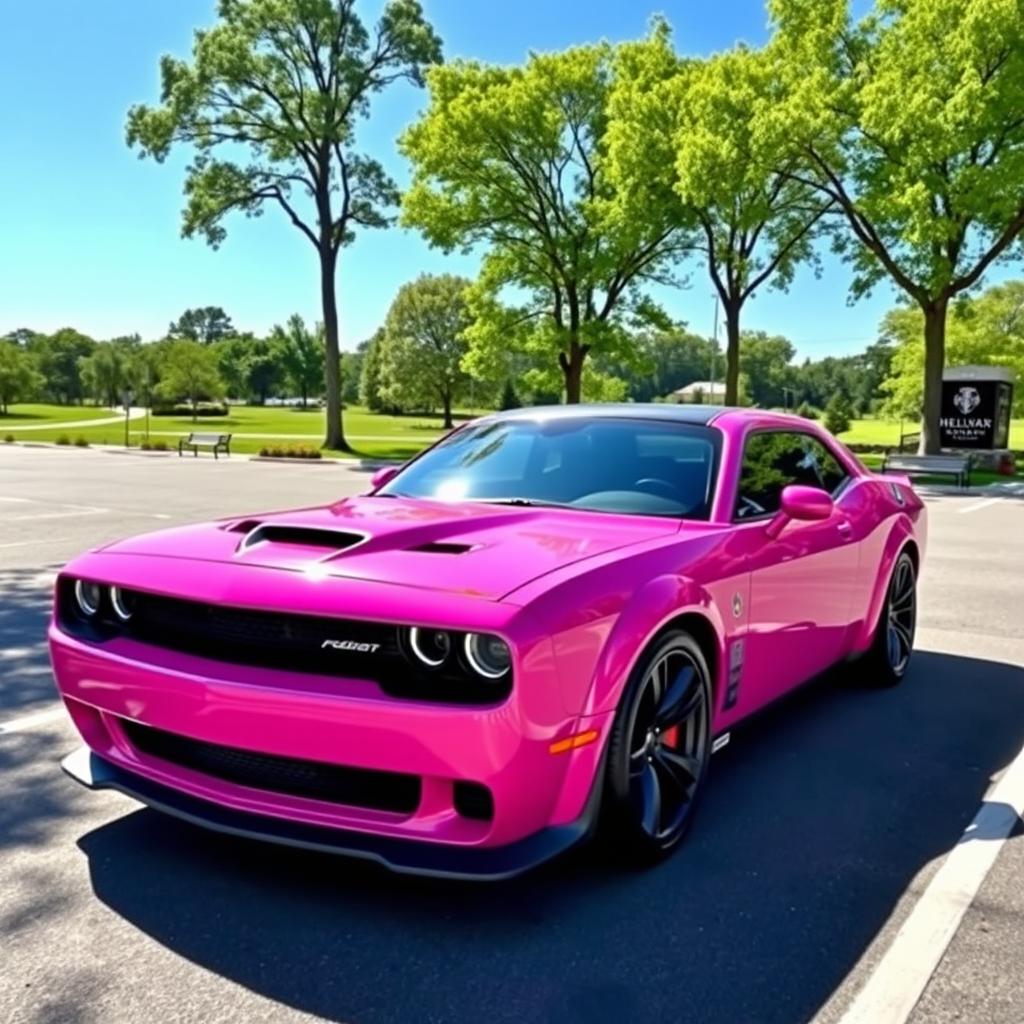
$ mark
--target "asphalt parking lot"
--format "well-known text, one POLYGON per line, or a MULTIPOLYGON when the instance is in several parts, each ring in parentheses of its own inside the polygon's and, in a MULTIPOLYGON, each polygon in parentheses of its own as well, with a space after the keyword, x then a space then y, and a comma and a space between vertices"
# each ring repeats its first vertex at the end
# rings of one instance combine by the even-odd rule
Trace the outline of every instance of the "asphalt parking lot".
MULTIPOLYGON (((928 495, 931 527, 915 659, 903 687, 872 692, 844 675, 817 682, 740 732, 716 759, 701 818, 683 849, 655 871, 623 874, 583 850, 512 883, 484 886, 397 877, 367 865, 210 834, 162 817, 115 793, 86 793, 61 775, 57 762, 79 743, 56 700, 43 641, 53 572, 77 551, 118 536, 212 516, 321 502, 366 488, 368 473, 342 466, 291 466, 0 447, 0 1020, 13 1022, 256 1021, 437 1022, 626 1022, 655 1020, 762 1024, 840 1021, 901 942, 897 938, 997 780, 1024 745, 1024 491, 928 495)), ((1019 1024, 1024 1018, 1024 830, 1019 819, 966 913, 911 1017, 912 1024, 952 1021, 1019 1024)))

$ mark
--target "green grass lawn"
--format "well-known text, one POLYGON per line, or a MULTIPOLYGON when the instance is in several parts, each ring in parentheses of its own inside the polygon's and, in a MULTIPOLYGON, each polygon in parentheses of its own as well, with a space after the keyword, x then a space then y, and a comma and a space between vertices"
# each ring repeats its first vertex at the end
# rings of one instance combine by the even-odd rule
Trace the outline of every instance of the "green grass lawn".
MULTIPOLYGON (((325 412, 318 408, 302 409, 275 407, 232 406, 228 416, 206 417, 149 416, 149 436, 151 441, 163 441, 175 448, 179 439, 193 431, 233 433, 232 450, 241 454, 254 453, 266 445, 289 444, 319 447, 324 437, 325 412)), ((374 458, 408 458, 437 438, 443 430, 442 417, 426 415, 394 416, 370 413, 365 407, 353 406, 344 411, 344 429, 358 455, 374 458)), ((124 445, 124 421, 94 426, 66 427, 60 424, 90 418, 103 418, 113 415, 107 410, 37 406, 12 406, 11 427, 31 422, 48 423, 46 429, 27 431, 9 430, 17 440, 55 442, 62 434, 73 441, 82 436, 92 444, 124 445)), ((131 445, 136 447, 146 436, 146 419, 132 419, 129 424, 131 445)), ((0 417, 0 439, 6 435, 8 418, 0 417)), ((469 410, 461 410, 457 415, 467 417, 469 410)))
MULTIPOLYGON (((270 444, 290 444, 320 447, 324 433, 325 414, 321 408, 302 409, 275 407, 231 406, 229 416, 201 418, 149 416, 150 441, 161 440, 174 447, 179 439, 194 430, 233 433, 232 451, 249 455, 270 444)), ((344 411, 345 431, 358 455, 373 458, 408 458, 438 437, 443 428, 440 415, 395 416, 372 413, 363 406, 351 406, 344 411)), ((76 406, 14 405, 7 417, 0 416, 0 440, 9 432, 19 441, 55 441, 64 434, 73 441, 82 436, 92 444, 124 445, 123 421, 96 426, 64 427, 61 423, 112 417, 111 410, 76 406), (29 425, 38 425, 46 429, 18 430, 29 425)), ((850 430, 839 436, 845 443, 895 446, 899 442, 900 422, 881 419, 853 420, 850 430)), ((145 437, 145 419, 135 419, 130 422, 131 445, 136 447, 145 437)), ((1011 421, 1010 445, 1024 445, 1024 419, 1011 421)), ((902 428, 908 433, 917 430, 917 424, 905 420, 902 428)), ((469 409, 458 410, 457 417, 464 418, 472 414, 469 409)))
MULTIPOLYGON (((7 415, 0 415, 0 437, 10 429, 12 433, 19 433, 18 428, 54 423, 107 418, 117 414, 108 409, 89 406, 61 406, 45 404, 19 404, 10 406, 7 415)), ((37 433, 30 431, 26 433, 37 433)))
MULTIPOLYGON (((850 430, 839 435, 840 440, 847 444, 873 444, 897 446, 900 436, 900 422, 881 419, 861 419, 852 421, 850 430)), ((1009 442, 1011 448, 1024 446, 1024 419, 1011 420, 1009 442)), ((915 422, 907 420, 903 422, 903 433, 918 433, 919 425, 915 422)))

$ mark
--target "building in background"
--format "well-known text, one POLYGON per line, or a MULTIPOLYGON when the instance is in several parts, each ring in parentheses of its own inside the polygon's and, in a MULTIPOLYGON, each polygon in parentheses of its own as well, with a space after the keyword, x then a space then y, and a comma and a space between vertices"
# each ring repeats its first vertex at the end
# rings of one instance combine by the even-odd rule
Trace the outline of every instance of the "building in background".
POLYGON ((695 381, 671 393, 670 400, 677 403, 696 404, 723 404, 725 399, 725 382, 695 381))

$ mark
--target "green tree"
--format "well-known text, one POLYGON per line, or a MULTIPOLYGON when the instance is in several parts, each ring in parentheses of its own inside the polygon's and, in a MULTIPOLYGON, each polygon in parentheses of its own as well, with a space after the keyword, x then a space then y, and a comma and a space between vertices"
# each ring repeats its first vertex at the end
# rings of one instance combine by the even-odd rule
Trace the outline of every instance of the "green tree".
POLYGON ((405 408, 433 408, 440 403, 446 429, 453 426, 452 405, 469 381, 461 366, 467 351, 465 332, 471 323, 465 297, 470 281, 454 275, 438 275, 423 275, 401 287, 387 314, 381 346, 381 368, 383 396, 387 403, 405 408))
POLYGON ((687 332, 680 325, 669 330, 640 330, 631 337, 629 345, 630 359, 625 362, 606 357, 598 357, 594 363, 598 370, 628 381, 627 398, 643 403, 666 397, 678 389, 697 380, 708 380, 714 369, 713 363, 721 368, 720 355, 709 339, 687 332))
POLYGON ((191 405, 193 422, 197 417, 197 408, 199 400, 220 398, 223 394, 223 383, 219 377, 216 352, 196 341, 182 339, 167 342, 161 354, 161 379, 157 389, 160 395, 171 402, 185 400, 191 405))
POLYGON ((249 334, 225 337, 212 344, 211 348, 216 354, 219 375, 224 385, 226 394, 231 398, 248 400, 252 397, 249 387, 249 364, 252 354, 254 338, 249 334))
POLYGON ((137 334, 97 343, 91 355, 80 359, 80 372, 84 393, 100 404, 112 407, 122 404, 126 388, 136 389, 135 358, 142 342, 137 334))
POLYGON ((942 372, 945 364, 947 316, 953 299, 978 285, 992 264, 1018 253, 1024 212, 1024 18, 1017 0, 879 0, 878 9, 859 21, 853 20, 847 0, 770 0, 777 31, 772 47, 789 96, 775 107, 775 136, 792 142, 812 170, 798 178, 832 200, 843 213, 848 229, 836 242, 855 269, 853 296, 862 295, 881 279, 891 279, 921 311, 924 359, 921 450, 938 451, 942 372))
POLYGON ((15 342, 0 339, 0 414, 7 415, 9 405, 19 400, 23 400, 34 394, 42 386, 42 379, 35 370, 31 358, 15 342))
POLYGON ((740 359, 746 375, 749 398, 752 403, 765 409, 787 405, 786 388, 792 389, 795 375, 791 362, 795 354, 795 349, 789 340, 780 336, 770 336, 763 332, 742 332, 740 340, 740 359))
POLYGON ((280 347, 274 338, 260 338, 250 337, 248 345, 248 349, 244 366, 246 388, 251 401, 264 406, 268 398, 286 384, 285 364, 280 347))
POLYGON ((4 335, 3 339, 11 342, 23 348, 27 347, 28 343, 34 338, 38 336, 38 332, 22 327, 24 328, 18 328, 4 335))
POLYGON ((91 355, 96 345, 94 340, 72 328, 63 328, 51 335, 36 335, 29 340, 26 349, 33 357, 36 368, 43 380, 43 393, 47 399, 61 405, 69 405, 82 402, 85 394, 81 371, 81 360, 91 355))
POLYGON ((722 303, 726 329, 725 404, 739 403, 741 313, 747 301, 763 286, 787 289, 799 264, 814 260, 814 240, 832 201, 793 175, 802 158, 782 148, 762 128, 763 119, 778 101, 779 85, 768 54, 741 47, 702 62, 676 57, 667 23, 657 19, 649 39, 621 47, 609 130, 612 173, 624 183, 642 182, 642 191, 635 193, 642 207, 669 208, 680 223, 693 224, 714 287, 722 303))
POLYGON ((272 335, 285 374, 290 384, 301 394, 303 407, 308 404, 308 398, 324 380, 324 347, 322 337, 322 325, 317 325, 317 330, 308 330, 301 315, 295 314, 289 318, 286 326, 275 325, 272 335))
POLYGON ((345 405, 352 405, 360 402, 360 390, 364 352, 361 344, 356 351, 345 351, 341 353, 342 383, 342 400, 345 405))
POLYGON ((498 406, 499 410, 506 411, 520 408, 522 404, 511 379, 506 379, 501 395, 498 406))
POLYGON ((231 319, 221 307, 216 306, 187 309, 178 319, 169 325, 168 336, 172 338, 193 340, 208 344, 236 334, 231 319))
POLYGON ((465 365, 474 376, 500 381, 506 375, 499 365, 512 347, 546 359, 560 373, 567 402, 579 402, 583 388, 583 369, 589 353, 611 352, 629 343, 624 322, 654 319, 655 309, 643 300, 638 287, 647 280, 672 281, 668 264, 685 248, 686 240, 666 211, 653 206, 641 216, 625 200, 626 184, 615 185, 607 172, 609 105, 614 85, 614 51, 609 45, 594 45, 552 54, 532 54, 521 67, 495 67, 465 60, 429 70, 430 104, 424 116, 401 136, 400 149, 413 163, 413 182, 403 201, 403 220, 445 251, 484 247, 480 278, 469 299, 474 322, 467 335, 471 350, 465 365), (502 299, 514 296, 514 309, 502 299))
POLYGON ((823 421, 825 428, 835 436, 849 430, 852 416, 849 400, 840 392, 836 392, 824 407, 823 421))
MULTIPOLYGON (((951 365, 997 365, 1011 368, 1019 381, 1024 381, 1024 281, 1012 281, 992 287, 977 297, 962 298, 951 307, 947 329, 947 357, 951 365)), ((905 304, 892 310, 883 319, 882 336, 894 344, 890 374, 883 386, 887 395, 886 410, 893 415, 910 416, 919 415, 923 402, 923 369, 925 357, 921 310, 905 304)), ((1014 415, 1024 415, 1024 388, 1015 388, 1014 415)))
POLYGON ((342 421, 336 273, 340 249, 353 240, 356 229, 386 226, 388 209, 397 201, 396 187, 378 162, 354 151, 355 127, 369 112, 371 97, 399 79, 419 84, 424 65, 440 60, 440 41, 424 18, 418 0, 389 0, 371 34, 354 11, 355 0, 220 0, 218 24, 196 34, 191 63, 166 56, 161 60, 161 106, 134 106, 128 114, 127 142, 161 162, 177 143, 191 147, 195 155, 187 173, 183 234, 202 234, 215 248, 225 237, 224 219, 233 211, 258 216, 268 204, 278 206, 318 253, 324 331, 327 414, 325 446, 347 450, 342 421))
POLYGON ((382 395, 381 364, 381 349, 384 330, 380 328, 371 338, 362 343, 364 349, 360 382, 360 402, 372 412, 384 412, 385 405, 382 395))

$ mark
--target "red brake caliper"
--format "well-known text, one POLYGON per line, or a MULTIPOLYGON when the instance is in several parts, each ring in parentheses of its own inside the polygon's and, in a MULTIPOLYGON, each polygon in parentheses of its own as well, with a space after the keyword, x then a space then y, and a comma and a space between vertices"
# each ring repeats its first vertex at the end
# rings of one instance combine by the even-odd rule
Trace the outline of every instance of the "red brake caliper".
POLYGON ((679 725, 674 725, 664 731, 662 735, 663 737, 663 743, 668 747, 673 748, 677 746, 678 741, 679 725))

